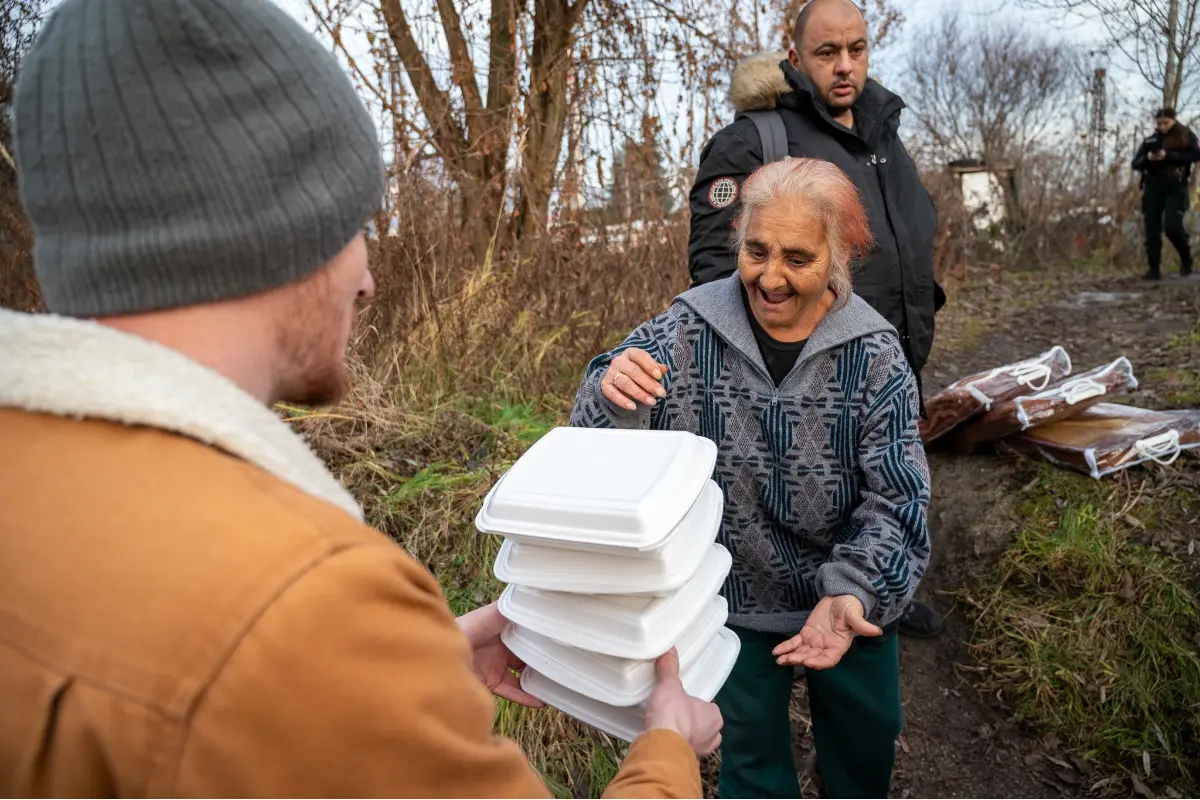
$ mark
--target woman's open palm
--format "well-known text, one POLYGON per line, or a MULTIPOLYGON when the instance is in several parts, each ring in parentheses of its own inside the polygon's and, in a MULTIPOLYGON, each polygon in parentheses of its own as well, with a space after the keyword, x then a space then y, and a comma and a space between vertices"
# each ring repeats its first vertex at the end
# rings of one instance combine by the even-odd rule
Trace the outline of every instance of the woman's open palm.
POLYGON ((824 597, 810 614, 804 627, 798 635, 776 647, 773 652, 777 659, 777 663, 783 666, 802 666, 814 669, 826 669, 837 665, 852 644, 856 635, 877 636, 883 634, 881 629, 865 620, 862 602, 851 594, 824 597))

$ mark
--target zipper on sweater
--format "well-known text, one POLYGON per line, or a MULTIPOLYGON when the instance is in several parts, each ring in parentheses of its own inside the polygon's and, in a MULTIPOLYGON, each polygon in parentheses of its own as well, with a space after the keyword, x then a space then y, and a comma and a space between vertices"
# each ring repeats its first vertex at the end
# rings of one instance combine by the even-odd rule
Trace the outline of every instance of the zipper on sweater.
MULTIPOLYGON (((710 321, 700 312, 692 307, 725 345, 738 354, 751 366, 754 371, 772 387, 771 405, 775 407, 779 403, 782 390, 795 380, 806 363, 854 339, 835 341, 813 349, 807 347, 803 350, 792 369, 777 387, 773 378, 762 362, 761 354, 756 349, 753 355, 733 341, 717 326, 710 321)), ((864 331, 854 338, 858 338, 885 330, 881 328, 871 328, 864 331)))

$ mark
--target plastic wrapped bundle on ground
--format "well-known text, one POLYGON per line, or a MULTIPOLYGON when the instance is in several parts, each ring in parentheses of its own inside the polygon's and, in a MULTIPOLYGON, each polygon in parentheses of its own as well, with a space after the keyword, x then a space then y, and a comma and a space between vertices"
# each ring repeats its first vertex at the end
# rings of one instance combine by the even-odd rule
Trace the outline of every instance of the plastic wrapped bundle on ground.
POLYGON ((921 421, 921 435, 924 442, 929 445, 964 424, 987 412, 994 406, 1020 396, 1036 393, 1061 380, 1071 374, 1071 361, 1064 348, 1056 346, 1039 356, 960 379, 926 402, 927 419, 921 421))
POLYGON ((1173 463, 1183 451, 1200 447, 1200 410, 1155 411, 1102 402, 1071 418, 1011 436, 997 443, 1000 449, 1033 458, 1037 458, 1099 478, 1144 463, 1153 462, 1165 465, 1173 463))
POLYGON ((953 436, 954 447, 962 453, 972 452, 981 444, 998 441, 1011 435, 1071 418, 1106 399, 1137 389, 1138 385, 1128 358, 1122 357, 1112 362, 1059 382, 1047 389, 1030 395, 1024 395, 995 405, 980 418, 960 427, 953 436))

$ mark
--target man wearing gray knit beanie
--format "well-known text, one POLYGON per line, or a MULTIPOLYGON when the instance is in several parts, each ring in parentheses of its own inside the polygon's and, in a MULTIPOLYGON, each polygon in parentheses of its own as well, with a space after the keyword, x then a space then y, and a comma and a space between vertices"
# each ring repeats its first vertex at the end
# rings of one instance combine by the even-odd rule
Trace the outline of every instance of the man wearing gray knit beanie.
MULTIPOLYGON (((0 709, 0 785, 9 796, 546 796, 547 792, 514 744, 491 736, 492 693, 533 706, 511 669, 520 667, 498 638, 505 622, 493 604, 454 621, 434 578, 387 538, 364 525, 358 504, 269 406, 278 401, 335 402, 347 388, 345 353, 357 302, 373 293, 362 229, 385 190, 374 124, 335 59, 292 19, 266 0, 63 0, 26 57, 15 93, 15 149, 22 200, 35 233, 35 268, 50 315, 0 311, 0 709)), ((683 692, 673 652, 659 660, 659 683, 647 707, 646 726, 609 791, 622 796, 700 796, 697 758, 719 743, 720 712, 683 692)))

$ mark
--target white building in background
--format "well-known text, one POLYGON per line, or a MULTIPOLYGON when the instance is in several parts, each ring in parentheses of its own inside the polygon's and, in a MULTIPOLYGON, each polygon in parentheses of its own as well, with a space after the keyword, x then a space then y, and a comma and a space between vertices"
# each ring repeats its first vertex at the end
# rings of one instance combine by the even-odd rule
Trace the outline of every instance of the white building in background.
POLYGON ((1015 174, 1011 167, 1004 165, 991 166, 978 159, 961 159, 947 164, 948 171, 957 178, 963 204, 977 230, 984 232, 1003 222, 1008 215, 1005 200, 1005 188, 1015 193, 1015 174))

